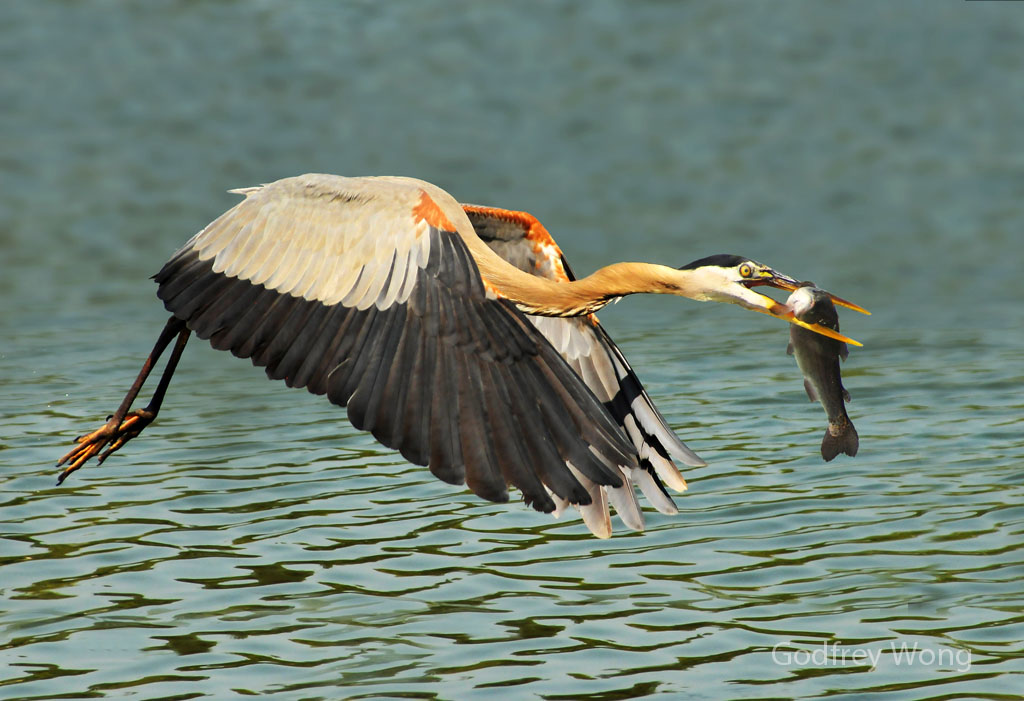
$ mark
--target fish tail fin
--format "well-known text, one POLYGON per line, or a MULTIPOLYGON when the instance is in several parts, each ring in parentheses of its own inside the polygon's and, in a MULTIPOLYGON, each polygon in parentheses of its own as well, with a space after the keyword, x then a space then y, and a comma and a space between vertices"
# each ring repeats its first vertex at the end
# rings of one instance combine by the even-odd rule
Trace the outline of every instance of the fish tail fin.
POLYGON ((834 424, 830 423, 825 432, 821 445, 821 454, 826 462, 831 461, 840 453, 844 453, 850 456, 855 456, 859 447, 859 436, 853 424, 846 416, 841 421, 834 424))

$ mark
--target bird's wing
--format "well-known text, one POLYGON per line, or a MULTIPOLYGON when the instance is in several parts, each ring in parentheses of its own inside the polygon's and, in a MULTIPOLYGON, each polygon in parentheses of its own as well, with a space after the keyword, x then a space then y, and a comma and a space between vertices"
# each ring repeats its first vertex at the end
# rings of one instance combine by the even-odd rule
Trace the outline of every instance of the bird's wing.
MULTIPOLYGON (((622 353, 599 323, 594 314, 583 317, 564 318, 527 316, 583 379, 629 436, 637 453, 640 466, 626 473, 627 483, 623 488, 604 488, 626 524, 632 527, 642 527, 642 518, 636 508, 628 482, 636 483, 656 508, 665 513, 676 513, 676 508, 664 487, 665 483, 678 491, 686 490, 686 484, 672 459, 694 467, 706 464, 677 437, 653 403, 622 353)), ((500 256, 523 271, 563 282, 574 280, 574 276, 560 249, 542 224, 529 213, 463 204, 465 210, 478 235, 500 256)))
POLYGON ((435 187, 409 179, 306 175, 242 191, 247 198, 202 230, 168 261, 155 278, 165 307, 213 345, 266 368, 268 376, 328 397, 333 403, 347 407, 351 423, 449 483, 466 483, 476 494, 494 501, 507 501, 507 483, 517 486, 535 509, 548 512, 556 508, 550 494, 573 503, 589 503, 590 497, 572 471, 598 484, 622 484, 616 465, 636 465, 630 444, 601 404, 557 352, 510 302, 487 295, 476 265, 446 211, 463 216, 455 200, 435 187))

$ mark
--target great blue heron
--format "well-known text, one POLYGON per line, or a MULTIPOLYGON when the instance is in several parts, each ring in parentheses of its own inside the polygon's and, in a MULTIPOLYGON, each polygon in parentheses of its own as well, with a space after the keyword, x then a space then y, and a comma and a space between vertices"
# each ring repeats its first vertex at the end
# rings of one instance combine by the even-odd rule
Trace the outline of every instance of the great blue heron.
MULTIPOLYGON (((267 375, 347 406, 350 422, 450 484, 467 484, 479 497, 504 502, 511 483, 537 511, 559 513, 570 504, 578 506, 589 529, 600 538, 611 535, 609 501, 628 528, 643 530, 643 518, 634 491, 635 484, 661 513, 678 512, 665 486, 681 492, 687 486, 673 460, 695 467, 706 464, 673 434, 620 351, 592 314, 610 302, 633 293, 661 293, 738 304, 852 343, 833 330, 799 321, 789 308, 750 289, 761 284, 792 290, 799 282, 755 261, 731 255, 710 256, 679 268, 643 263, 615 263, 577 281, 547 230, 529 213, 460 204, 440 187, 404 177, 346 177, 310 174, 234 191, 246 197, 187 242, 155 275, 159 297, 172 315, 122 404, 101 428, 77 439, 77 446, 62 458, 58 483, 96 454, 101 463, 155 419, 174 369, 191 332, 266 369, 267 375), (152 401, 144 410, 129 410, 162 350, 177 339, 152 401)), ((835 297, 837 304, 861 309, 835 297)))

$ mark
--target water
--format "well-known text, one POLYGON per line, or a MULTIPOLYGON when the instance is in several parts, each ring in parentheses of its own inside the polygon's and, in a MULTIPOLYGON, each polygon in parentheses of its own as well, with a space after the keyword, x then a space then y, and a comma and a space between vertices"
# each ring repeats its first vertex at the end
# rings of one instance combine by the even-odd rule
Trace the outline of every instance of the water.
POLYGON ((0 375, 0 696, 6 699, 157 698, 597 698, 1018 698, 1024 685, 1022 347, 1024 191, 1024 18, 1010 3, 305 3, 10 3, 0 4, 0 242, 3 252, 0 375), (844 331, 865 343, 844 366, 862 453, 824 465, 816 454, 825 417, 806 399, 780 323, 731 308, 660 298, 628 299, 601 314, 673 426, 711 464, 686 471, 692 487, 675 518, 648 513, 648 531, 597 542, 574 517, 556 521, 520 506, 485 504, 378 447, 324 400, 265 381, 258 369, 192 341, 158 422, 119 456, 53 487, 55 457, 117 405, 165 319, 147 278, 178 245, 235 200, 224 190, 308 171, 410 174, 438 183, 461 199, 529 210, 543 218, 580 273, 619 258, 684 263, 715 252, 738 252, 827 287, 874 310, 872 318, 843 314, 844 331))

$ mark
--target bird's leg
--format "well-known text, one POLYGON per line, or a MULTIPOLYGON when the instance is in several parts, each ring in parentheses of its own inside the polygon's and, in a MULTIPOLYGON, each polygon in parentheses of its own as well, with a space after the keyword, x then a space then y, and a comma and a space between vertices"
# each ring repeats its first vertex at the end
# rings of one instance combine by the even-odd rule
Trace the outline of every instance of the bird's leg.
POLYGON ((69 475, 106 447, 106 451, 99 456, 97 462, 101 463, 131 439, 137 436, 155 419, 172 376, 191 332, 186 327, 184 321, 172 316, 168 321, 136 379, 118 408, 100 428, 76 439, 77 446, 62 457, 57 464, 58 468, 68 462, 67 467, 59 474, 57 485, 61 484, 69 475), (129 411, 161 354, 177 335, 177 339, 157 388, 147 406, 141 410, 129 411))

